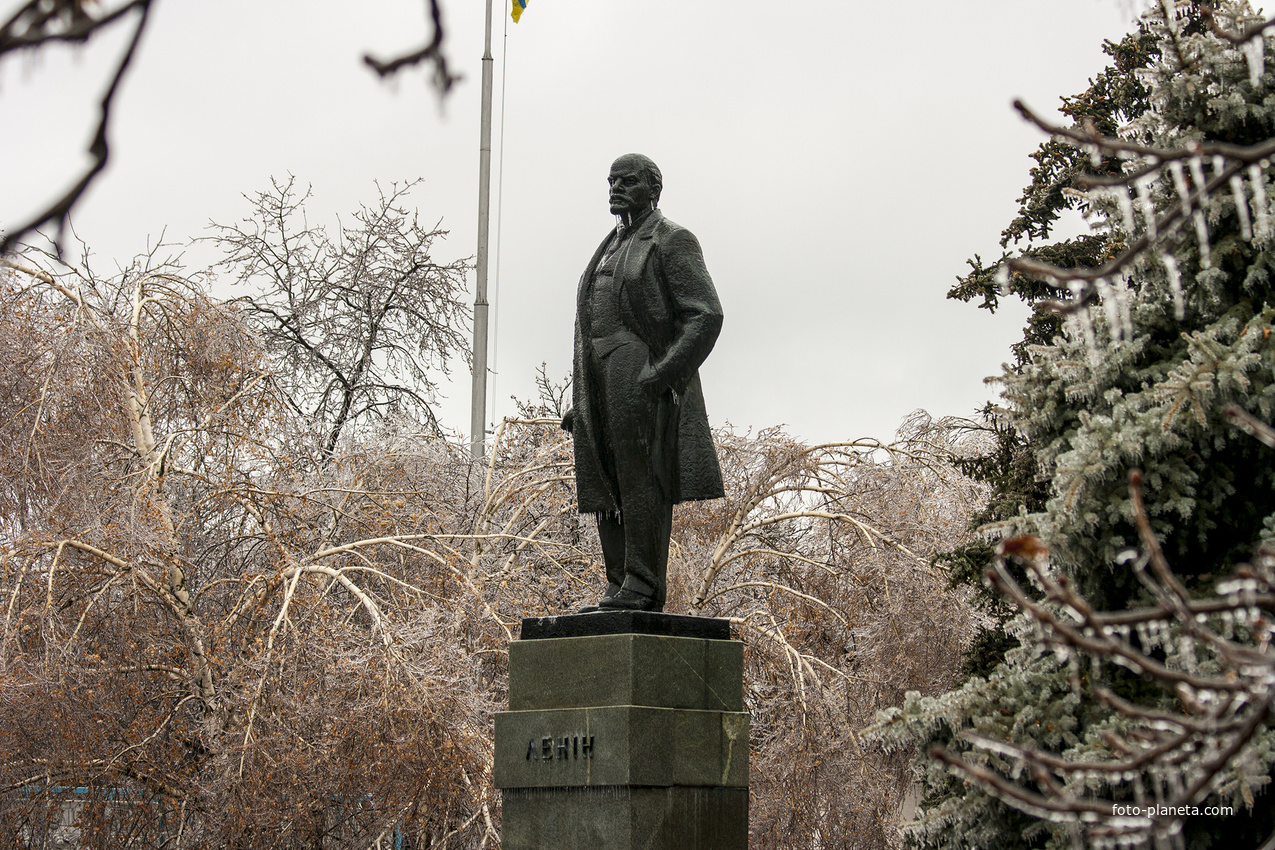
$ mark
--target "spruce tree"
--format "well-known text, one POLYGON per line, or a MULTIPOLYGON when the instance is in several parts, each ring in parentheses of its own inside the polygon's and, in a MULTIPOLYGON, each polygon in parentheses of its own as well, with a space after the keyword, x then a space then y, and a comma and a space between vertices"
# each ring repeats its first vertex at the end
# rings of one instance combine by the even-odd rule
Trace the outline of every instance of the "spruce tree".
MULTIPOLYGON (((1118 234, 1107 232, 1049 241, 1064 212, 1090 213, 1089 199, 1077 190, 1076 179, 1095 174, 1113 176, 1122 173, 1121 159, 1113 155, 1100 156, 1096 166, 1090 153, 1051 137, 1034 152, 1030 181, 1018 200, 1019 212, 1001 234, 1000 246, 1006 251, 997 263, 986 265, 978 254, 968 261, 971 270, 950 289, 948 298, 965 302, 978 301, 979 308, 995 313, 1005 293, 1031 304, 1067 297, 1067 289, 1023 272, 1012 272, 1003 282, 996 279, 1013 246, 1025 256, 1063 268, 1094 267, 1122 245, 1118 234)), ((992 497, 974 521, 976 528, 1010 520, 1022 511, 1043 511, 1049 492, 1030 444, 996 405, 988 404, 981 412, 981 426, 992 433, 991 448, 985 455, 960 460, 963 472, 990 485, 992 497)), ((1078 127, 1090 126, 1107 137, 1147 110, 1147 89, 1137 74, 1159 55, 1159 41, 1142 22, 1119 42, 1106 41, 1102 48, 1112 61, 1079 95, 1063 97, 1060 111, 1078 127)), ((964 670, 967 675, 987 675, 1017 643, 1005 628, 1014 608, 982 580, 993 557, 993 546, 981 538, 939 558, 949 568, 952 584, 970 586, 976 603, 989 617, 989 624, 980 630, 967 651, 964 670)), ((1063 326, 1057 312, 1035 311, 1029 318, 1021 340, 1013 346, 1012 372, 1018 374, 1029 361, 1029 347, 1052 342, 1063 326)), ((1184 26, 1196 32, 1203 27, 1198 15, 1192 15, 1184 26)))
MULTIPOLYGON (((1199 696, 1111 663, 1101 652, 1082 659, 1040 628, 1044 616, 1069 624, 1080 616, 1059 602, 1077 592, 1097 610, 1162 605, 1146 575, 1156 545, 1181 579, 1185 599, 1211 598, 1216 582, 1275 542, 1275 456, 1227 419, 1228 404, 1268 423, 1275 415, 1275 279, 1275 231, 1269 158, 1275 149, 1275 81, 1266 63, 1270 45, 1241 37, 1257 20, 1245 4, 1228 4, 1216 10, 1150 10, 1136 33, 1108 50, 1116 64, 1068 107, 1076 123, 1042 148, 1018 218, 1006 232, 1006 241, 1047 238, 1060 209, 1081 204, 1096 228, 1092 236, 1029 250, 990 269, 978 262, 953 294, 993 308, 1004 290, 1034 302, 1066 302, 1034 320, 1001 379, 1005 393, 1003 457, 989 459, 987 474, 1000 476, 985 535, 1049 553, 1041 584, 1052 598, 1035 616, 1012 619, 1005 629, 1019 644, 986 674, 935 700, 910 695, 903 706, 881 716, 871 735, 887 745, 941 746, 961 773, 922 756, 924 800, 909 840, 923 847, 1072 846, 1073 837, 1104 835, 1077 812, 1024 804, 1023 799, 1132 800, 1148 788, 1167 795, 1199 774, 1207 752, 1220 752, 1221 731, 1210 740, 1207 723, 1176 764, 1117 774, 1057 771, 1065 783, 1030 769, 1045 750, 1071 762, 1118 762, 1141 744, 1131 713, 1158 711, 1173 722, 1196 722, 1199 696), (1140 469, 1148 534, 1140 535, 1129 480, 1140 469)), ((1262 791, 1275 761, 1275 735, 1268 721, 1271 683, 1259 676, 1247 698, 1264 702, 1257 728, 1211 784, 1208 803, 1234 806, 1233 816, 1159 821, 1140 838, 1203 849, 1224 836, 1257 845, 1275 825, 1262 791)), ((1150 663, 1205 679, 1227 669, 1221 653, 1206 647, 1195 654, 1194 625, 1133 638, 1150 663)), ((1270 663, 1269 623, 1226 623, 1227 635, 1270 663)), ((968 576, 991 547, 952 558, 968 576)), ((1018 584, 1044 555, 1018 558, 1018 584)))

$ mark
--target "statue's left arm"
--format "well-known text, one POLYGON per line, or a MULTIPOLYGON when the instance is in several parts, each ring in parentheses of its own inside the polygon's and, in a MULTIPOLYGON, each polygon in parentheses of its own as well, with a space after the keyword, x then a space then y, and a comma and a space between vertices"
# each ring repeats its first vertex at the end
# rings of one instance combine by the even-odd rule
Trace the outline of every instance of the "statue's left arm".
POLYGON ((671 306, 674 328, 673 336, 663 354, 644 371, 640 379, 644 384, 668 386, 681 394, 712 349, 720 332, 723 319, 722 307, 705 265, 698 240, 687 230, 678 228, 664 239, 656 252, 657 272, 671 306))

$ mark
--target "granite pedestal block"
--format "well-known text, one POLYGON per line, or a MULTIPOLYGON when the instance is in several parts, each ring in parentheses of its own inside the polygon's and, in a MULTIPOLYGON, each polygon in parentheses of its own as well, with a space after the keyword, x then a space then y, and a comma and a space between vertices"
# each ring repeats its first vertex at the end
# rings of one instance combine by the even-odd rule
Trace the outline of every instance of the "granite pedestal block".
POLYGON ((510 710, 497 715, 495 723, 495 785, 502 790, 504 850, 631 850, 744 850, 747 846, 749 720, 742 703, 742 644, 730 640, 726 621, 639 612, 617 612, 524 620, 522 638, 510 645, 510 710))

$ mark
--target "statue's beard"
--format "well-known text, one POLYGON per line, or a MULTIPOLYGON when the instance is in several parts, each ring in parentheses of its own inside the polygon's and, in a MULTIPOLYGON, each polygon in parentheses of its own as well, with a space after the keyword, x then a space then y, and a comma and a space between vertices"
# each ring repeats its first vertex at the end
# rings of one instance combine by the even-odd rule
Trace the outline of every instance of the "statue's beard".
POLYGON ((633 220, 649 211, 653 211, 657 208, 654 198, 648 202, 646 207, 642 209, 628 209, 617 212, 613 210, 618 226, 628 226, 633 220))

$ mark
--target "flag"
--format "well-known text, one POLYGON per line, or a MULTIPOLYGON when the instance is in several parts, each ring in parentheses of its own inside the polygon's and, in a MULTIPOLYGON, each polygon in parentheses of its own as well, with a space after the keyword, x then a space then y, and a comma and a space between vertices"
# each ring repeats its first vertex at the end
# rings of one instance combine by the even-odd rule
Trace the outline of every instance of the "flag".
POLYGON ((519 22, 520 17, 526 6, 527 0, 511 0, 512 4, 511 13, 511 17, 515 23, 519 22))

